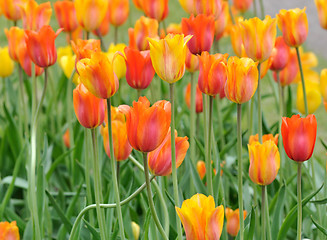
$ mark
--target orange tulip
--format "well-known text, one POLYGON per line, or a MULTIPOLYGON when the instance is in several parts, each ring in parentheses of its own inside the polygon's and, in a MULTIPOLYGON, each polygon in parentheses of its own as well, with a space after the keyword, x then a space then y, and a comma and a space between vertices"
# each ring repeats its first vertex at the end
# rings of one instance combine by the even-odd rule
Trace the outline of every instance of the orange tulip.
POLYGON ((28 0, 0 0, 0 12, 2 12, 5 17, 10 20, 16 21, 20 19, 21 19, 21 12, 20 5, 25 3, 28 0))
POLYGON ((245 12, 251 7, 253 0, 233 0, 233 6, 238 10, 242 12, 245 12))
MULTIPOLYGON (((200 113, 203 112, 203 100, 202 93, 199 88, 197 83, 196 90, 196 95, 195 99, 196 105, 196 113, 200 113)), ((189 109, 191 105, 190 101, 191 96, 191 84, 189 83, 186 88, 185 95, 185 100, 188 107, 189 109)))
POLYGON ((193 37, 188 41, 187 45, 189 49, 192 54, 200 54, 204 51, 210 51, 213 42, 215 30, 215 20, 213 16, 208 16, 201 14, 195 17, 191 14, 190 18, 182 18, 182 31, 184 35, 193 35, 193 37))
POLYGON ((201 160, 197 162, 197 166, 195 167, 197 167, 197 171, 201 180, 203 179, 206 173, 206 166, 204 161, 201 160))
POLYGON ((151 108, 150 103, 146 97, 140 97, 138 102, 133 101, 133 107, 131 107, 124 105, 119 106, 119 110, 125 114, 126 118, 127 130, 127 134, 129 142, 133 148, 139 151, 144 152, 150 152, 154 150, 162 143, 166 136, 169 129, 170 123, 171 114, 170 103, 164 100, 156 102, 151 108))
MULTIPOLYGON (((289 58, 288 62, 284 68, 284 69, 280 71, 279 75, 281 84, 283 86, 287 86, 293 83, 299 71, 298 61, 297 58, 297 54, 295 49, 290 49, 289 54, 289 58)), ((277 76, 275 71, 273 74, 273 75, 276 82, 277 82, 277 76)))
POLYGON ((0 239, 3 240, 19 240, 20 238, 19 234, 19 230, 17 226, 16 225, 16 221, 14 221, 10 223, 8 222, 0 222, 0 239))
POLYGON ((222 232, 224 220, 224 208, 222 205, 215 208, 215 204, 214 200, 212 196, 207 197, 202 194, 197 194, 188 199, 184 201, 181 208, 175 207, 175 208, 184 228, 187 240, 219 240, 222 232))
POLYGON ((240 22, 241 28, 241 32, 246 55, 256 61, 262 62, 268 59, 275 44, 276 32, 277 31, 276 26, 276 19, 272 19, 268 14, 264 20, 260 20, 260 19, 256 17, 251 19, 240 22))
MULTIPOLYGON (((26 44, 24 39, 24 43, 20 44, 19 45, 17 52, 18 52, 18 58, 20 65, 28 76, 31 77, 32 77, 32 60, 28 52, 28 49, 26 48, 26 44)), ((35 76, 40 76, 44 71, 44 69, 43 68, 38 66, 39 65, 35 65, 35 76)))
POLYGON ((187 13, 196 15, 200 14, 204 14, 208 16, 213 14, 216 18, 220 15, 222 2, 221 0, 179 0, 180 3, 183 8, 187 13))
POLYGON ((222 8, 221 13, 217 19, 216 18, 215 25, 215 40, 217 41, 224 35, 225 31, 229 18, 229 7, 228 2, 224 1, 222 3, 222 8))
POLYGON ((239 23, 244 20, 242 18, 238 18, 234 21, 236 21, 236 24, 231 26, 229 29, 229 31, 232 47, 235 53, 238 57, 246 57, 246 55, 243 43, 242 34, 239 33, 243 30, 240 29, 242 28, 241 25, 239 23))
POLYGON ((108 31, 109 33, 110 25, 110 13, 109 4, 108 6, 108 10, 107 8, 106 14, 100 25, 97 29, 93 31, 94 34, 99 37, 99 36, 103 36, 107 35, 108 31))
POLYGON ((284 9, 280 10, 279 14, 277 14, 278 23, 278 27, 279 27, 283 34, 283 37, 286 43, 291 47, 297 47, 303 44, 305 41, 307 37, 308 33, 308 23, 307 16, 305 12, 306 8, 302 9, 297 8, 295 9, 286 10, 284 9))
POLYGON ((169 11, 168 6, 168 0, 143 0, 142 4, 142 8, 146 16, 150 18, 153 18, 159 21, 159 22, 163 20, 167 17, 169 11))
POLYGON ((73 100, 75 113, 78 120, 83 127, 92 129, 97 127, 102 124, 105 118, 106 103, 106 99, 97 98, 90 92, 87 89, 83 84, 79 84, 73 91, 73 100))
POLYGON ((258 82, 258 75, 257 64, 251 58, 247 58, 229 57, 227 64, 227 70, 228 74, 226 83, 225 88, 225 92, 226 96, 229 100, 234 102, 240 104, 244 103, 250 100, 253 96, 257 88, 258 82))
POLYGON ((315 144, 316 138, 317 128, 317 124, 316 117, 310 113, 306 118, 302 118, 298 115, 294 115, 290 118, 284 117, 282 119, 282 126, 281 128, 284 148, 286 153, 290 159, 298 162, 302 162, 308 160, 311 156, 313 152, 315 144))
MULTIPOLYGON (((239 209, 233 210, 227 207, 225 211, 227 223, 227 233, 232 236, 235 237, 236 237, 239 231, 240 227, 240 222, 239 209)), ((244 221, 247 215, 247 211, 245 209, 243 212, 244 221)))
POLYGON ((321 27, 325 29, 327 29, 327 2, 324 0, 315 0, 316 8, 317 6, 318 15, 321 27))
POLYGON ((139 89, 144 89, 148 87, 152 80, 154 76, 155 72, 152 66, 149 50, 141 52, 135 49, 129 48, 131 47, 126 47, 124 51, 126 56, 125 60, 126 64, 126 78, 127 82, 132 88, 139 89))
POLYGON ((116 27, 122 25, 127 19, 129 15, 129 0, 110 0, 109 3, 109 8, 110 12, 109 15, 110 23, 116 27))
POLYGON ((67 129, 64 134, 63 136, 63 140, 66 147, 69 148, 70 148, 70 136, 69 129, 67 129))
MULTIPOLYGON (((273 141, 277 146, 278 144, 278 140, 279 134, 277 134, 274 136, 271 134, 266 134, 262 136, 262 142, 268 141, 269 140, 273 141)), ((251 135, 249 139, 249 143, 250 145, 255 142, 259 142, 259 138, 258 134, 254 135, 251 135)))
POLYGON ((75 6, 73 2, 68 0, 63 0, 65 1, 58 1, 54 3, 54 6, 56 17, 60 27, 64 29, 63 31, 68 32, 72 32, 77 29, 78 25, 77 19, 76 16, 75 6))
POLYGON ((224 91, 225 83, 227 79, 227 66, 226 68, 228 54, 223 54, 225 55, 219 54, 211 55, 207 52, 202 52, 201 56, 199 56, 200 70, 198 82, 198 86, 202 93, 212 96, 214 96, 223 91, 224 91))
POLYGON ((19 53, 18 49, 22 48, 20 46, 20 45, 24 45, 25 48, 25 31, 17 27, 11 27, 9 30, 7 29, 4 30, 8 41, 9 56, 10 54, 11 59, 17 62, 19 61, 18 57, 19 53))
POLYGON ((136 8, 142 10, 142 6, 143 0, 132 0, 136 8))
POLYGON ((288 45, 285 42, 283 38, 283 37, 280 36, 276 38, 275 46, 272 51, 272 53, 270 57, 272 59, 272 63, 270 67, 271 70, 275 71, 279 71, 285 68, 285 67, 289 61, 290 53, 290 49, 288 45))
POLYGON ((268 59, 261 63, 260 68, 260 79, 263 79, 268 72, 269 69, 272 63, 272 59, 270 58, 268 58, 268 59))
POLYGON ((80 60, 84 58, 91 58, 92 53, 94 52, 101 51, 101 44, 100 40, 96 40, 92 39, 86 40, 78 39, 76 42, 76 43, 72 41, 71 43, 74 54, 75 52, 76 58, 76 63, 80 60))
POLYGON ((194 73, 194 72, 199 70, 199 60, 198 56, 191 53, 187 47, 186 52, 185 66, 186 68, 189 72, 194 73))
POLYGON ((57 54, 55 46, 55 39, 63 29, 60 29, 54 32, 50 25, 45 25, 37 32, 32 31, 28 30, 25 31, 26 35, 26 44, 28 51, 28 53, 34 63, 40 67, 48 67, 52 65, 56 62, 57 58, 57 54))
POLYGON ((24 29, 39 31, 44 25, 48 25, 52 14, 52 10, 50 2, 43 3, 39 5, 37 3, 35 0, 29 0, 23 5, 21 5, 21 10, 23 25, 24 29))
MULTIPOLYGON (((166 176, 172 173, 171 158, 171 132, 170 128, 168 132, 162 143, 153 151, 148 154, 148 163, 151 173, 157 176, 166 176)), ((189 147, 188 137, 177 137, 177 132, 175 129, 175 138, 176 160, 176 169, 180 166, 184 160, 186 154, 189 147)))

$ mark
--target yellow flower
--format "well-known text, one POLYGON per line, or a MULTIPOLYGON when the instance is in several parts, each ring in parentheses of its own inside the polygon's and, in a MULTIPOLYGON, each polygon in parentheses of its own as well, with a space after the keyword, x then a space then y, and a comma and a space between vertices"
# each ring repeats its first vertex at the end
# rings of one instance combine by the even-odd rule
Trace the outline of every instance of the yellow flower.
MULTIPOLYGON (((73 72, 75 67, 76 55, 74 55, 70 46, 66 46, 68 47, 64 47, 58 48, 57 55, 58 53, 58 63, 60 67, 63 71, 68 80, 69 78, 70 80, 71 75, 73 72)), ((72 80, 73 82, 76 86, 80 83, 79 78, 77 73, 75 73, 72 80)))
POLYGON ((0 57, 1 61, 0 68, 0 77, 6 77, 10 76, 13 72, 14 68, 14 63, 12 59, 11 60, 9 53, 7 45, 6 47, 2 48, 0 46, 0 57))
POLYGON ((323 97, 324 103, 326 110, 327 112, 327 70, 326 68, 321 71, 320 80, 320 89, 323 97))
POLYGON ((327 29, 327 1, 325 0, 315 0, 316 8, 317 6, 318 15, 321 27, 325 29, 327 29))
POLYGON ((107 54, 107 56, 109 60, 113 65, 113 68, 116 75, 118 79, 122 79, 126 74, 126 65, 124 57, 119 54, 115 54, 118 52, 122 53, 124 56, 124 50, 126 46, 126 45, 121 43, 116 45, 112 44, 110 45, 107 54))
POLYGON ((138 240, 139 239, 140 231, 140 226, 136 223, 133 221, 132 222, 132 228, 134 239, 134 240, 138 240))
MULTIPOLYGON (((319 82, 319 76, 318 78, 318 82, 317 79, 306 79, 305 82, 307 101, 308 105, 308 109, 309 115, 313 113, 317 110, 321 103, 321 94, 319 82)), ((301 81, 298 85, 297 94, 296 106, 299 111, 303 114, 305 113, 305 109, 303 95, 302 85, 301 81)))

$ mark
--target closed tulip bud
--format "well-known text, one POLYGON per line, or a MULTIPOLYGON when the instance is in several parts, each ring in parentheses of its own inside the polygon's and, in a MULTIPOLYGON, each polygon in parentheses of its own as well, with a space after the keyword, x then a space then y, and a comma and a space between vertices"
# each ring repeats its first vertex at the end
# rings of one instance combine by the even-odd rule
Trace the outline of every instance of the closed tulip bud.
POLYGON ((197 239, 215 240, 219 240, 222 232, 224 220, 224 207, 221 205, 215 208, 215 204, 214 200, 212 196, 207 197, 202 194, 197 194, 188 199, 184 201, 181 208, 175 207, 175 208, 184 228, 186 236, 186 239, 190 240, 197 239))
POLYGON ((132 228, 134 240, 138 240, 139 239, 140 231, 140 226, 136 223, 132 221, 131 226, 132 224, 132 228))
POLYGON ((101 51, 101 44, 100 40, 96 40, 92 39, 86 40, 78 39, 76 43, 72 41, 71 43, 72 47, 73 50, 76 55, 76 63, 80 60, 84 58, 91 58, 91 56, 93 53, 94 52, 101 51))
POLYGON ((45 25, 37 32, 32 31, 28 30, 25 31, 26 35, 26 44, 29 55, 34 63, 40 67, 48 67, 54 64, 57 59, 57 55, 55 45, 55 39, 63 29, 60 29, 54 32, 50 25, 45 25))
POLYGON ((317 124, 316 117, 310 113, 306 118, 302 118, 298 115, 294 115, 290 118, 284 117, 282 119, 282 126, 281 128, 284 148, 286 153, 290 159, 298 162, 302 162, 308 160, 312 155, 314 149, 316 138, 317 128, 317 124))
POLYGON ((185 64, 186 69, 190 72, 193 73, 199 70, 199 60, 198 56, 191 53, 187 47, 186 53, 187 51, 186 55, 185 64))
POLYGON ((124 24, 127 19, 129 15, 129 0, 110 0, 109 3, 109 7, 110 13, 109 15, 110 23, 116 27, 121 25, 124 24))
MULTIPOLYGON (((226 215, 227 225, 226 229, 228 234, 234 237, 236 237, 239 231, 240 227, 240 220, 239 209, 233 210, 229 208, 226 208, 225 213, 226 215)), ((247 215, 247 211, 245 209, 243 212, 244 221, 247 215)))
MULTIPOLYGON (((308 107, 308 113, 311 114, 313 113, 317 110, 321 103, 321 93, 320 88, 319 81, 312 81, 308 79, 306 81, 305 79, 305 84, 306 90, 305 88, 308 107)), ((296 106, 299 111, 303 114, 305 114, 304 98, 303 95, 302 83, 298 83, 297 93, 296 106)))
POLYGON ((155 72, 152 65, 149 50, 145 51, 141 51, 141 52, 135 49, 128 47, 126 47, 124 51, 126 56, 125 60, 126 64, 126 80, 129 86, 136 89, 145 89, 148 87, 152 80, 154 76, 155 72))
POLYGON ((92 129, 97 127, 101 125, 105 119, 106 101, 105 99, 98 98, 91 93, 87 89, 83 84, 79 84, 73 91, 73 100, 75 113, 78 120, 83 127, 92 129))
POLYGON ((250 100, 253 96, 256 91, 258 83, 258 75, 257 64, 251 58, 247 58, 229 57, 227 64, 227 70, 228 74, 226 83, 225 88, 225 93, 227 98, 231 101, 240 104, 244 103, 250 100))
POLYGON ((275 71, 279 71, 285 68, 285 67, 289 61, 290 53, 290 49, 288 45, 285 42, 283 38, 283 37, 280 36, 276 38, 275 46, 272 51, 270 58, 272 59, 272 63, 270 67, 271 70, 275 71))
POLYGON ((43 3, 39 5, 37 3, 35 0, 28 0, 25 4, 21 5, 21 10, 23 25, 24 29, 36 31, 38 31, 44 26, 49 24, 52 13, 52 10, 50 2, 43 3))
POLYGON ((147 17, 155 19, 159 21, 159 22, 163 20, 167 17, 169 11, 168 4, 168 0, 143 0, 142 4, 142 8, 144 12, 147 17))
POLYGON ((69 129, 67 129, 64 134, 63 136, 63 140, 65 145, 69 150, 70 146, 70 138, 69 129))
MULTIPOLYGON (((277 146, 278 144, 278 140, 279 134, 277 134, 274 136, 271 134, 266 134, 262 136, 262 142, 264 142, 269 140, 273 141, 277 146)), ((254 135, 251 135, 249 139, 249 145, 250 145, 255 142, 259 142, 259 138, 258 134, 254 135)))
POLYGON ((183 77, 185 71, 186 45, 189 40, 190 40, 191 36, 186 36, 185 39, 183 34, 171 35, 173 34, 168 34, 165 38, 160 40, 148 38, 150 46, 150 54, 153 66, 158 76, 163 80, 169 83, 173 83, 179 80, 183 77))
POLYGON ((256 61, 262 62, 268 59, 275 44, 276 32, 277 31, 276 26, 276 19, 272 19, 268 14, 264 20, 260 20, 260 19, 256 17, 251 19, 240 22, 241 28, 241 32, 246 55, 256 61))
POLYGON ((1 61, 0 68, 0 77, 2 77, 2 78, 10 76, 13 72, 14 68, 14 63, 12 59, 11 59, 8 51, 8 47, 1 48, 0 46, 0 57, 1 61))
POLYGON ((224 1, 222 3, 222 8, 221 13, 215 22, 215 40, 217 41, 224 35, 225 31, 229 18, 229 7, 228 2, 224 1))
POLYGON ((306 8, 302 9, 297 8, 295 9, 286 10, 284 9, 280 10, 279 14, 277 14, 278 24, 279 29, 282 31, 285 42, 291 47, 297 47, 303 44, 305 41, 307 37, 308 33, 308 23, 307 16, 305 12, 306 8))
POLYGON ((80 76, 80 80, 90 92, 99 98, 107 99, 113 96, 117 91, 119 86, 119 82, 117 77, 113 70, 113 67, 105 53, 99 52, 94 52, 91 56, 91 58, 85 58, 79 61, 76 66, 80 76))
MULTIPOLYGON (((297 58, 297 54, 295 49, 290 49, 289 54, 289 59, 285 67, 281 70, 279 74, 280 82, 283 87, 291 84, 294 82, 299 71, 298 61, 297 58)), ((274 78, 277 83, 277 76, 275 71, 273 74, 273 76, 274 78)))
POLYGON ((7 240, 19 240, 20 238, 19 234, 19 230, 16 224, 16 221, 14 221, 10 223, 8 222, 0 222, 0 239, 7 240))
POLYGON ((200 54, 204 51, 210 51, 213 42, 215 30, 215 20, 213 16, 208 16, 201 14, 195 17, 192 15, 188 18, 182 18, 182 31, 184 35, 193 35, 193 37, 188 41, 187 45, 189 49, 192 54, 200 54))
POLYGON ((99 37, 105 36, 109 32, 110 26, 110 13, 109 4, 108 6, 108 10, 107 8, 106 14, 100 25, 97 29, 93 31, 93 35, 94 34, 99 37))
MULTIPOLYGON (((196 95, 195 99, 196 105, 196 113, 200 113, 203 112, 203 100, 202 93, 199 88, 197 83, 196 88, 196 95)), ((185 100, 188 107, 189 109, 191 106, 190 100, 191 96, 191 84, 189 83, 186 88, 185 95, 185 100)))
POLYGON ((68 32, 72 32, 77 29, 78 25, 75 8, 74 2, 67 0, 63 0, 65 1, 58 1, 54 3, 54 6, 56 17, 60 27, 64 29, 63 31, 68 32))
POLYGON ((90 32, 97 29, 101 24, 106 14, 106 12, 108 8, 108 0, 76 0, 74 1, 76 12, 76 16, 80 26, 82 26, 85 30, 90 32))
POLYGON ((110 45, 107 54, 107 56, 109 60, 113 66, 114 73, 115 73, 118 79, 122 79, 126 74, 126 64, 123 56, 116 53, 124 53, 124 49, 126 48, 126 45, 121 43, 116 45, 112 44, 110 45))
POLYGON ((228 54, 223 54, 225 55, 219 54, 211 55, 207 52, 202 52, 201 56, 199 56, 200 70, 198 82, 199 88, 202 93, 212 96, 214 96, 223 91, 222 89, 225 87, 225 83, 227 79, 227 60, 228 54))
POLYGON ((220 15, 222 6, 222 1, 220 0, 179 0, 180 3, 183 8, 187 13, 196 15, 200 14, 204 14, 208 16, 213 14, 216 18, 220 15))
POLYGON ((233 49, 235 54, 239 57, 246 57, 245 49, 243 43, 242 34, 240 34, 242 26, 241 28, 241 25, 239 23, 244 20, 242 18, 238 18, 237 20, 236 18, 236 24, 230 27, 228 33, 229 31, 232 47, 233 49))
POLYGON ((317 6, 318 15, 321 27, 325 29, 327 29, 327 2, 324 0, 315 0, 316 8, 317 6))
POLYGON ((170 126, 171 110, 170 103, 164 100, 156 102, 151 108, 150 103, 146 97, 140 97, 138 102, 133 101, 133 107, 128 106, 124 105, 119 106, 119 110, 125 114, 126 118, 127 130, 127 134, 129 142, 133 148, 139 151, 144 152, 150 152, 154 150, 162 143, 166 136, 170 126))
POLYGON ((21 19, 21 12, 20 5, 25 3, 28 0, 0 0, 0 12, 2 12, 5 17, 10 20, 16 21, 20 19, 21 19))
POLYGON ((242 12, 245 12, 251 7, 253 0, 233 0, 233 6, 238 10, 242 12))
POLYGON ((323 97, 324 103, 324 105, 327 112, 327 69, 323 69, 321 72, 320 81, 320 89, 323 97))
POLYGON ((195 167, 197 167, 197 171, 201 180, 203 179, 206 173, 206 166, 204 161, 201 160, 197 162, 197 166, 195 167))

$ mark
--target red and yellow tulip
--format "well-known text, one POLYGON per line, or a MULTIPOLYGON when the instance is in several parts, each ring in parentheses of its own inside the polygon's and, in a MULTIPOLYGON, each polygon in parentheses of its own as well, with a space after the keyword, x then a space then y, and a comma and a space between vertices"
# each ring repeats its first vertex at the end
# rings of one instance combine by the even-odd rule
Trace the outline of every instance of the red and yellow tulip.
POLYGON ((20 6, 26 2, 28 1, 26 0, 0 0, 0 12, 2 12, 5 17, 10 20, 16 21, 20 19, 21 19, 21 11, 20 6))
POLYGON ((253 0, 233 0, 233 5, 235 8, 241 12, 245 12, 251 7, 253 0))
POLYGON ((183 8, 187 13, 196 15, 200 14, 204 14, 208 16, 211 15, 215 15, 213 16, 218 17, 220 15, 222 2, 221 0, 179 0, 180 3, 183 8))
POLYGON ((129 15, 129 0, 110 0, 109 3, 108 10, 109 8, 109 20, 112 25, 117 27, 120 26, 125 23, 129 15))
MULTIPOLYGON (((271 134, 266 134, 262 136, 262 142, 268 141, 269 140, 273 141, 277 146, 278 144, 278 140, 279 134, 276 134, 275 136, 271 134)), ((255 142, 259 142, 259 135, 257 134, 255 135, 251 135, 249 139, 249 145, 250 145, 255 142)))
MULTIPOLYGON (((289 54, 289 59, 285 67, 281 70, 279 74, 280 82, 283 87, 286 86, 287 86, 295 82, 296 76, 298 75, 299 71, 297 56, 296 50, 294 49, 290 49, 289 54)), ((273 74, 273 75, 276 82, 277 82, 277 75, 275 71, 273 74)))
POLYGON ((228 2, 224 1, 222 1, 222 8, 221 13, 217 19, 216 18, 215 25, 215 40, 217 41, 224 35, 227 25, 227 24, 229 20, 229 7, 228 2))
POLYGON ((101 44, 100 40, 96 40, 92 39, 86 40, 79 39, 75 42, 71 41, 72 48, 76 56, 76 63, 80 60, 84 58, 91 58, 92 53, 94 52, 101 51, 101 44))
POLYGON ((199 70, 199 60, 198 56, 191 53, 187 47, 186 53, 187 51, 186 55, 185 64, 186 69, 190 72, 193 73, 199 70))
MULTIPOLYGON (((196 104, 196 113, 200 113, 203 112, 203 100, 202 93, 199 88, 197 83, 196 90, 195 102, 196 104)), ((191 98, 191 84, 189 83, 186 88, 185 93, 185 101, 189 109, 191 106, 191 102, 190 104, 191 98)))
POLYGON ((167 17, 169 11, 168 4, 168 0, 143 0, 142 3, 142 8, 144 12, 147 17, 155 19, 159 21, 159 22, 163 20, 167 17))
POLYGON ((78 25, 75 8, 74 2, 67 0, 63 0, 65 1, 58 1, 54 3, 54 7, 57 20, 59 24, 60 28, 63 28, 65 32, 72 32, 77 29, 78 25))
POLYGON ((321 27, 325 29, 327 29, 327 2, 324 0, 315 0, 316 8, 317 6, 318 15, 321 27))
POLYGON ((278 36, 280 37, 277 37, 275 42, 275 46, 272 51, 270 58, 272 59, 272 63, 270 67, 271 70, 275 71, 279 71, 285 68, 286 65, 288 64, 290 56, 290 48, 285 42, 283 38, 284 37, 278 36))

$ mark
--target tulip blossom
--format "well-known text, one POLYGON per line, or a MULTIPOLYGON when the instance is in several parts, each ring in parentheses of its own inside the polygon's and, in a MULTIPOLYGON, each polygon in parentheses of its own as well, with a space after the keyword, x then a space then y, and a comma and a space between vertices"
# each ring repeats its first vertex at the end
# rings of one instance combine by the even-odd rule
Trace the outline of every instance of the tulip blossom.
POLYGON ((188 41, 187 45, 189 49, 192 54, 200 54, 204 51, 210 51, 213 42, 215 30, 215 20, 213 16, 208 16, 201 14, 195 17, 192 15, 188 18, 182 18, 182 31, 184 35, 193 35, 193 37, 188 41))
POLYGON ((16 21, 20 19, 21 19, 21 11, 20 6, 26 2, 28 1, 26 0, 0 0, 0 13, 2 12, 5 17, 10 20, 16 21))
POLYGON ((272 63, 272 59, 270 58, 268 58, 268 59, 261 63, 260 66, 260 79, 263 79, 266 75, 267 74, 270 67, 272 63))
POLYGON ((324 105, 327 112, 327 69, 323 69, 321 72, 320 81, 320 89, 323 97, 324 105))
POLYGON ((184 228, 187 240, 219 240, 222 232, 224 220, 224 207, 221 205, 215 208, 215 204, 214 200, 212 196, 207 197, 202 194, 197 194, 188 199, 184 201, 181 208, 175 207, 175 208, 184 228))
POLYGON ((132 0, 134 4, 137 9, 142 10, 142 6, 143 0, 132 0))
POLYGON ((179 0, 180 3, 184 10, 191 15, 192 14, 196 15, 200 14, 204 14, 208 16, 211 15, 215 16, 216 18, 220 15, 222 6, 222 0, 179 0))
POLYGON ((108 10, 107 8, 106 14, 99 27, 93 31, 94 34, 99 37, 107 35, 108 31, 109 33, 110 25, 110 13, 109 4, 108 6, 108 10))
MULTIPOLYGON (((76 55, 73 55, 72 50, 70 46, 63 48, 58 48, 57 53, 57 61, 60 67, 65 75, 67 79, 70 79, 75 67, 76 55)), ((79 78, 77 73, 75 73, 72 79, 73 83, 77 86, 80 82, 79 83, 79 78)))
POLYGON ((114 73, 115 73, 118 79, 122 79, 126 74, 126 65, 123 54, 117 54, 120 53, 124 53, 124 49, 126 48, 126 45, 121 43, 119 44, 110 44, 108 51, 106 54, 109 60, 113 66, 114 73))
POLYGON ((183 77, 185 71, 186 45, 189 40, 190 40, 191 36, 186 36, 185 39, 183 34, 171 35, 173 34, 168 34, 165 38, 160 40, 148 38, 150 46, 150 54, 152 62, 154 69, 159 77, 163 80, 169 83, 173 83, 179 80, 183 77))
POLYGON ((297 162, 302 162, 308 160, 312 155, 314 148, 316 139, 317 129, 317 124, 316 117, 310 113, 306 118, 302 118, 298 115, 294 115, 290 118, 284 117, 282 119, 282 125, 281 129, 284 147, 285 151, 289 158, 297 162))
POLYGON ((199 70, 199 60, 198 56, 191 53, 187 47, 186 53, 185 66, 188 71, 192 73, 193 73, 199 70))
POLYGON ((286 65, 288 64, 290 55, 290 49, 288 45, 285 42, 283 38, 283 37, 280 36, 276 38, 275 46, 272 51, 270 58, 272 59, 272 63, 271 64, 270 69, 274 71, 279 71, 285 68, 286 65))
POLYGON ((63 136, 63 140, 65 145, 69 150, 70 146, 70 136, 69 129, 67 129, 64 134, 63 136))
POLYGON ((136 224, 133 220, 131 224, 132 226, 132 228, 134 240, 138 240, 139 239, 140 231, 140 227, 137 223, 136 224))
POLYGON ((206 173, 206 166, 204 161, 198 161, 196 166, 197 170, 198 173, 201 180, 203 179, 206 173))
POLYGON ((11 59, 17 62, 19 61, 18 57, 19 51, 18 53, 18 49, 20 49, 20 45, 24 45, 25 46, 25 31, 17 27, 11 27, 9 30, 7 29, 4 30, 8 41, 8 49, 11 59))
POLYGON ((164 140, 166 136, 169 129, 170 123, 171 114, 170 103, 164 100, 156 102, 151 108, 150 103, 146 97, 140 97, 138 102, 133 101, 133 107, 128 106, 124 105, 119 106, 119 110, 125 114, 126 118, 127 130, 127 134, 129 142, 133 148, 139 151, 144 152, 150 152, 156 149, 164 140))
POLYGON ((258 75, 257 64, 251 58, 247 58, 229 57, 227 64, 227 75, 228 73, 227 80, 225 86, 225 92, 226 96, 229 100, 239 104, 245 103, 251 99, 256 91, 258 83, 258 75))
POLYGON ((308 23, 307 16, 305 12, 306 8, 302 9, 297 8, 295 9, 286 10, 284 9, 280 10, 279 14, 277 14, 278 24, 279 29, 282 31, 285 42, 291 47, 297 47, 303 44, 305 41, 307 37, 308 33, 308 23))
POLYGON ((142 3, 142 8, 144 12, 147 17, 155 19, 160 22, 160 21, 164 20, 167 16, 169 11, 168 6, 168 0, 143 0, 142 3))
MULTIPOLYGON (((196 90, 195 102, 196 104, 196 113, 200 113, 203 112, 203 100, 202 93, 199 88, 197 83, 196 90)), ((185 101, 189 109, 191 106, 191 102, 190 104, 191 98, 191 84, 189 83, 186 88, 185 95, 185 101)))
MULTIPOLYGON (((299 71, 298 61, 297 58, 297 54, 295 49, 290 49, 289 54, 289 59, 286 65, 279 73, 279 75, 281 86, 287 86, 293 83, 294 82, 299 71)), ((274 78, 277 83, 277 76, 275 71, 273 74, 273 76, 274 78)))
MULTIPOLYGON (((273 141, 277 146, 278 144, 278 140, 279 134, 276 134, 275 136, 271 134, 266 134, 262 136, 262 142, 269 141, 269 140, 273 141)), ((259 142, 259 138, 258 134, 254 135, 251 135, 249 139, 249 145, 250 145, 255 142, 259 142)))
POLYGON ((125 23, 129 15, 129 0, 110 0, 109 3, 109 12, 110 10, 109 16, 109 20, 111 24, 117 27, 118 26, 120 26, 125 23))
POLYGON ((78 39, 76 43, 72 41, 71 43, 72 47, 73 50, 76 55, 76 63, 80 60, 84 58, 91 58, 92 53, 94 52, 101 51, 101 44, 100 40, 93 40, 95 39, 86 40, 78 39))
POLYGON ((50 25, 45 25, 37 32, 32 31, 28 30, 25 31, 26 35, 26 45, 28 53, 33 62, 40 67, 48 67, 52 65, 56 62, 57 58, 57 54, 55 46, 55 39, 63 29, 60 29, 54 32, 50 25))
POLYGON ((13 72, 14 68, 14 63, 10 56, 8 51, 8 47, 1 48, 0 46, 0 57, 1 61, 0 68, 0 77, 2 77, 2 78, 10 76, 13 72))
MULTIPOLYGON (((148 161, 149 169, 151 173, 157 176, 165 176, 170 175, 172 171, 171 152, 171 132, 170 128, 168 132, 162 143, 153 151, 148 154, 148 161)), ((176 169, 180 166, 184 160, 186 154, 189 147, 188 137, 177 137, 177 132, 175 129, 175 138, 176 160, 176 169)))
MULTIPOLYGON (((240 227, 240 222, 239 209, 233 210, 229 208, 226 208, 225 213, 226 215, 227 225, 226 229, 228 234, 234 237, 236 237, 239 231, 240 227)), ((243 211, 244 221, 247 215, 247 211, 245 210, 243 211)))
POLYGON ((251 7, 253 0, 233 0, 233 5, 235 8, 241 12, 245 12, 251 7))
MULTIPOLYGON (((167 26, 166 31, 166 33, 169 34, 169 33, 174 34, 182 34, 182 27, 180 23, 171 23, 167 26)), ((166 36, 161 37, 163 38, 166 36)))
POLYGON ((327 29, 327 2, 324 0, 315 0, 316 8, 317 6, 318 15, 321 27, 325 29, 327 29))
POLYGON ((67 0, 63 0, 65 1, 58 1, 54 3, 54 6, 56 17, 60 27, 64 29, 63 31, 68 32, 72 32, 77 29, 78 25, 75 8, 74 2, 67 0))
MULTIPOLYGON (((71 34, 66 35, 66 39, 68 44, 75 43, 75 44, 79 41, 77 40, 82 40, 84 36, 83 28, 80 26, 78 26, 77 29, 72 32, 71 33, 71 34)), ((95 39, 94 41, 96 41, 95 39)))
MULTIPOLYGON (((317 110, 321 103, 321 94, 319 82, 319 77, 317 76, 318 77, 318 81, 312 81, 307 78, 306 78, 305 82, 307 103, 308 105, 308 113, 311 114, 315 112, 317 110)), ((298 84, 297 93, 296 106, 299 111, 303 114, 305 114, 304 100, 303 95, 302 83, 301 82, 298 84)))
POLYGON ((20 238, 19 234, 19 230, 16 224, 16 221, 14 221, 10 223, 8 222, 0 222, 0 239, 3 240, 19 240, 20 238))
POLYGON ((229 9, 228 2, 224 1, 222 1, 222 8, 221 13, 217 19, 216 18, 215 25, 215 40, 217 41, 224 35, 225 31, 229 18, 229 9))
POLYGON ((246 57, 246 55, 243 43, 242 34, 240 34, 242 26, 239 24, 244 20, 241 18, 239 18, 234 21, 236 21, 235 25, 233 25, 229 28, 229 32, 228 30, 230 36, 232 47, 235 53, 238 57, 246 57))
POLYGON ((87 89, 83 84, 79 84, 73 91, 73 101, 75 113, 78 120, 83 127, 92 129, 97 127, 102 124, 105 118, 106 103, 105 99, 98 98, 91 93, 87 89))

